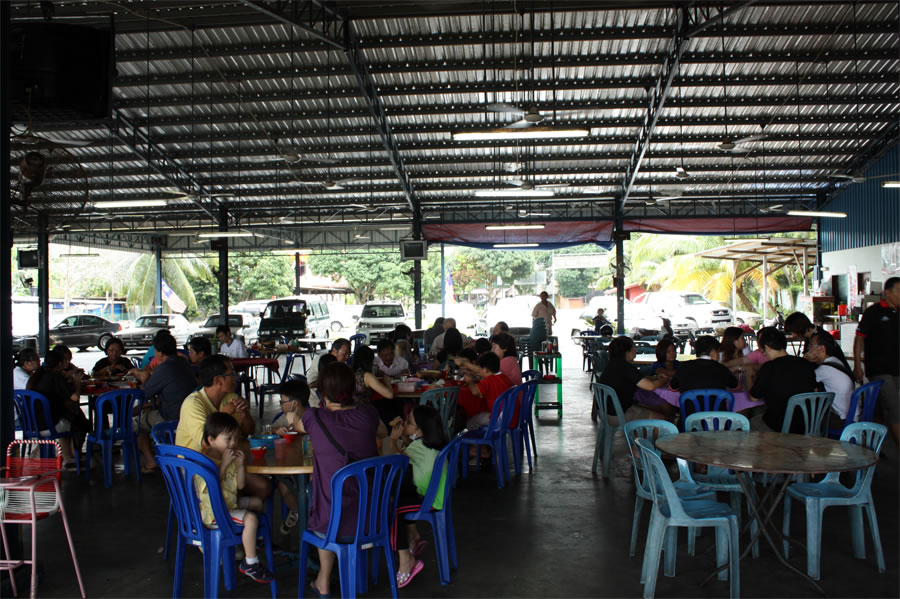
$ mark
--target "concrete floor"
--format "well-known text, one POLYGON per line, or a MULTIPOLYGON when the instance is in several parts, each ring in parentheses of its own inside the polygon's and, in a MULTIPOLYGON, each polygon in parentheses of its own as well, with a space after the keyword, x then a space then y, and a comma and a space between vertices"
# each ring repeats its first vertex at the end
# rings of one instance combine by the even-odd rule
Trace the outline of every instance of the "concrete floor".
MULTIPOLYGON (((558 422, 555 412, 542 412, 536 428, 540 456, 534 472, 512 480, 506 488, 498 490, 491 474, 473 473, 459 484, 454 496, 460 568, 453 573, 451 586, 440 586, 433 549, 427 550, 425 570, 399 595, 410 597, 518 597, 639 597, 642 539, 638 557, 628 558, 634 492, 632 474, 621 435, 616 440, 611 476, 605 480, 592 475, 590 469, 596 430, 589 417, 588 375, 581 372, 580 351, 564 347, 566 358, 563 420, 558 422)), ((117 472, 112 489, 104 489, 97 470, 91 485, 65 474, 64 491, 88 597, 159 597, 171 595, 173 565, 160 556, 169 499, 161 476, 145 477, 141 485, 117 472)), ((887 571, 878 575, 867 532, 867 560, 852 558, 847 511, 836 507, 825 511, 821 584, 832 597, 900 597, 898 545, 898 455, 896 443, 887 439, 873 487, 887 571)), ((699 584, 713 568, 713 534, 704 534, 698 541, 697 557, 687 556, 685 534, 680 534, 676 578, 659 577, 656 593, 660 597, 727 597, 728 583, 715 581, 702 588, 699 584)), ((779 564, 764 545, 761 559, 741 561, 741 594, 746 597, 817 597, 815 588, 779 564)), ((38 526, 41 557, 39 596, 77 597, 77 587, 59 517, 38 526)), ((203 596, 202 563, 198 552, 188 551, 183 591, 185 596, 203 596)), ((222 596, 267 596, 268 588, 240 576, 234 593, 221 589, 222 596)), ((278 575, 279 596, 297 596, 297 571, 283 571, 278 575)), ((793 531, 802 536, 805 529, 801 510, 795 505, 793 531)), ((381 582, 369 595, 377 597, 391 594, 382 571, 381 582)), ((790 562, 805 570, 805 555, 794 549, 790 562)), ((296 533, 286 540, 276 533, 276 543, 296 549, 296 533)), ((2 596, 11 596, 4 573, 2 596)), ((268 418, 278 408, 271 400, 267 408, 268 418)), ((420 532, 430 538, 427 525, 420 532)))

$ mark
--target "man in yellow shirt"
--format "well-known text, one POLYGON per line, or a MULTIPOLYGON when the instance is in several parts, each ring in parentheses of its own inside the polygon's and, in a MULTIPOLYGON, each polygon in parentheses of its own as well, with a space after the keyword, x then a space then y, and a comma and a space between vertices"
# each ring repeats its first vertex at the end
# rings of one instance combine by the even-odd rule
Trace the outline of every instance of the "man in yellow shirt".
MULTIPOLYGON (((198 378, 202 388, 187 396, 181 406, 179 423, 176 432, 176 444, 198 451, 202 451, 203 429, 208 415, 214 412, 222 412, 232 415, 238 422, 241 435, 245 436, 254 433, 255 423, 249 412, 249 403, 235 393, 238 383, 238 375, 234 371, 231 361, 228 357, 216 354, 208 357, 201 362, 198 372, 198 378)), ((271 488, 268 479, 260 475, 248 473, 245 488, 248 494, 265 499, 269 495, 271 488)))

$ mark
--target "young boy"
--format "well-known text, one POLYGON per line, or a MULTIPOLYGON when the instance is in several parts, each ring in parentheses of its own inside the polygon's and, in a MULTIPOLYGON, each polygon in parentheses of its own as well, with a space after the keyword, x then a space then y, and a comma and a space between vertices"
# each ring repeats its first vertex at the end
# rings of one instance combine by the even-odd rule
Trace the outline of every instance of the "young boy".
POLYGON ((500 358, 495 354, 489 351, 480 355, 476 362, 468 364, 465 381, 469 394, 460 393, 459 403, 470 417, 466 425, 469 430, 475 430, 489 423, 494 403, 499 396, 512 385, 507 377, 500 372, 500 358), (466 400, 462 399, 465 394, 466 400))
MULTIPOLYGON (((208 416, 204 426, 202 444, 202 452, 213 460, 218 466, 222 492, 233 521, 243 525, 242 542, 245 555, 238 570, 258 583, 270 583, 274 576, 258 559, 256 544, 259 520, 256 512, 264 510, 262 500, 256 497, 245 496, 238 497, 238 491, 244 487, 246 475, 243 452, 235 449, 239 432, 239 424, 229 413, 213 412, 208 416)), ((204 524, 208 527, 215 526, 215 518, 212 510, 206 483, 199 479, 195 479, 195 484, 200 503, 201 513, 204 524)))
MULTIPOLYGON (((279 388, 282 413, 273 423, 272 430, 274 434, 281 434, 294 430, 295 425, 299 422, 304 411, 309 407, 310 389, 306 382, 294 378, 281 384, 279 388)), ((293 477, 279 477, 278 484, 278 489, 284 503, 288 507, 289 511, 280 528, 280 532, 287 536, 296 525, 298 520, 298 502, 293 477)))

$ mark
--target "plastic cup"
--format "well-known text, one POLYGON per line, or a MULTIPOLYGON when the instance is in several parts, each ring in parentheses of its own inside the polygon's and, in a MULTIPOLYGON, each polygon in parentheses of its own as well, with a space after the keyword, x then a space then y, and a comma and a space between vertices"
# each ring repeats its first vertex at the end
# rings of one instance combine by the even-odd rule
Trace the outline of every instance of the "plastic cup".
POLYGON ((284 459, 286 452, 286 446, 288 442, 284 439, 276 439, 274 449, 275 447, 275 455, 276 459, 284 459))

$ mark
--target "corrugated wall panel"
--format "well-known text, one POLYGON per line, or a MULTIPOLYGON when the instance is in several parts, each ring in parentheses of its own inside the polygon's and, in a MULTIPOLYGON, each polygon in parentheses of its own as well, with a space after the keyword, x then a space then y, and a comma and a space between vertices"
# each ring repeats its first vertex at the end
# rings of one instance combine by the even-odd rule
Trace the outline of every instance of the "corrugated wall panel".
MULTIPOLYGON (((848 217, 844 219, 825 218, 820 220, 821 226, 820 232, 823 252, 851 249, 900 241, 900 190, 882 188, 881 183, 889 178, 875 179, 871 178, 900 172, 900 146, 896 146, 864 174, 871 179, 865 182, 852 184, 828 205, 826 210, 846 212, 848 217)), ((892 180, 900 180, 900 176, 888 177, 892 180)))

